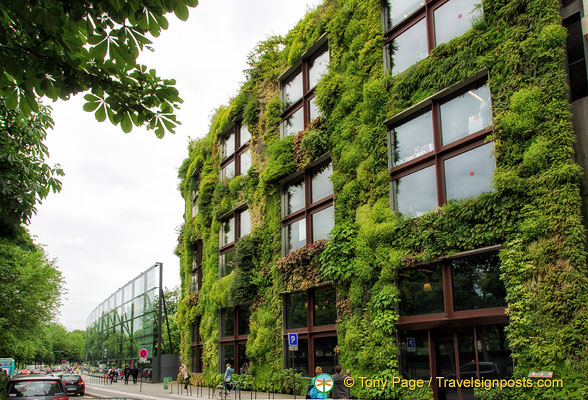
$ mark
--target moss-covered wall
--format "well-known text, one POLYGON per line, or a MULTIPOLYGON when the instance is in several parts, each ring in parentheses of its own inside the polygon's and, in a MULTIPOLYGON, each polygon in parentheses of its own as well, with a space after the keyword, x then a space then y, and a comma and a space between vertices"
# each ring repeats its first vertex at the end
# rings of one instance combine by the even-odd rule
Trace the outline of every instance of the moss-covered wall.
MULTIPOLYGON (((528 389, 481 392, 483 398, 588 399, 588 287, 579 183, 581 170, 572 160, 574 135, 571 124, 564 65, 566 31, 561 25, 558 0, 483 0, 484 15, 467 34, 435 48, 430 56, 401 75, 391 77, 384 72, 380 0, 325 0, 324 4, 311 12, 283 38, 273 37, 259 44, 250 58, 246 81, 238 95, 215 113, 207 136, 190 144, 189 156, 180 168, 181 189, 186 202, 186 221, 178 250, 181 260, 183 302, 179 309, 179 322, 183 327, 182 359, 188 364, 190 353, 190 324, 200 317, 200 331, 204 344, 205 381, 211 383, 218 378, 218 310, 252 300, 251 332, 247 346, 253 376, 260 387, 280 379, 282 367, 282 291, 309 284, 300 275, 336 281, 338 296, 340 361, 356 374, 387 379, 398 375, 395 331, 397 292, 394 282, 399 268, 463 251, 500 244, 501 272, 507 288, 508 335, 518 376, 526 376, 529 370, 551 370, 566 383, 562 390, 528 389), (405 218, 390 210, 385 120, 436 92, 464 80, 487 68, 492 96, 496 166, 492 192, 460 202, 452 202, 419 218, 405 218), (302 249, 306 257, 288 257, 279 263, 281 252, 280 194, 278 180, 300 169, 326 151, 332 152, 336 223, 330 242, 302 249), (317 98, 323 117, 298 136, 279 139, 280 105, 277 77, 326 32, 329 38, 330 68, 317 87, 317 98), (219 182, 219 134, 240 115, 252 134, 253 166, 248 175, 219 182), (245 201, 251 211, 253 232, 236 245, 240 264, 231 275, 218 279, 219 216, 245 201), (203 240, 203 285, 197 297, 188 295, 193 252, 190 248, 197 238, 203 240), (193 217, 191 208, 192 174, 199 169, 199 214, 193 217), (310 268, 319 274, 304 275, 310 268)), ((352 394, 364 398, 431 398, 431 391, 414 392, 387 387, 386 391, 353 389, 352 394)))

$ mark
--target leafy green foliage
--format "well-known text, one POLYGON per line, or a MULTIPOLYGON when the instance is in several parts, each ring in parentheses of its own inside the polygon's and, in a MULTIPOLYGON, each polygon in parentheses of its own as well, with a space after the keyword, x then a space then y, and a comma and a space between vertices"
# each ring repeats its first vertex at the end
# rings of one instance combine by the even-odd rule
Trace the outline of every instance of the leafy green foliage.
POLYGON ((115 125, 119 124, 124 132, 130 132, 133 126, 145 125, 161 138, 166 131, 173 132, 177 122, 174 111, 182 101, 178 95, 174 80, 158 78, 155 71, 137 63, 138 54, 151 44, 148 34, 156 37, 170 25, 165 15, 172 12, 180 19, 185 21, 188 17, 188 7, 195 7, 198 0, 182 0, 166 1, 156 0, 63 2, 58 0, 28 1, 5 0, 0 6, 0 97, 4 98, 8 109, 14 110, 18 107, 25 114, 39 111, 39 98, 68 99, 71 95, 92 90, 85 98, 84 110, 95 114, 97 121, 103 121, 107 118, 115 125))

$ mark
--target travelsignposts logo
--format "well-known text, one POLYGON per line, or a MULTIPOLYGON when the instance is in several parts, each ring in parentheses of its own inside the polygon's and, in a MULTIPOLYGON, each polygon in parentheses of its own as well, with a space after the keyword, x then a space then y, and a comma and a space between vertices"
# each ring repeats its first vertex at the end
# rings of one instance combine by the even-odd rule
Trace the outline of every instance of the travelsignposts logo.
POLYGON ((333 379, 330 375, 325 373, 320 374, 314 378, 313 384, 317 391, 321 392, 322 393, 326 393, 330 392, 333 388, 333 379))

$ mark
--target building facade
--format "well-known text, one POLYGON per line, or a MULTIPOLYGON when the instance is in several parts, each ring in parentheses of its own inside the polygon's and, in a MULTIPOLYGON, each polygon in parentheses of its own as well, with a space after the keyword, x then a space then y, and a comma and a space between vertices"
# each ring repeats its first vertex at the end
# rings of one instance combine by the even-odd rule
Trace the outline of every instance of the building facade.
MULTIPOLYGON (((416 390, 390 385, 385 388, 357 384, 351 389, 352 397, 402 399, 587 398, 588 304, 584 218, 587 133, 585 37, 582 33, 583 8, 582 1, 530 0, 425 0, 394 2, 375 0, 328 0, 311 12, 284 38, 272 37, 256 47, 240 93, 213 116, 209 134, 189 145, 189 155, 180 168, 181 190, 187 205, 179 248, 183 300, 179 308, 183 360, 210 385, 228 362, 239 372, 251 374, 260 388, 284 384, 284 371, 292 367, 303 376, 312 378, 316 366, 331 374, 338 362, 354 376, 391 380, 396 376, 432 383, 416 390), (526 383, 532 371, 552 371, 563 387, 515 387, 505 389, 450 387, 438 380, 519 379, 526 383), (289 352, 287 333, 298 333, 298 351, 289 352)), ((295 390, 304 394, 304 383, 295 390)))

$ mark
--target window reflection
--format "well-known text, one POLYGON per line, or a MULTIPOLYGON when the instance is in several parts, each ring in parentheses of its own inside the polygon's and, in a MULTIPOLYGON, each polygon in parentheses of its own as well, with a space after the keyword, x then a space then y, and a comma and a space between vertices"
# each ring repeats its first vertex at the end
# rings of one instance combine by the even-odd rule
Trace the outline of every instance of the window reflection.
POLYGON ((247 174, 252 164, 251 153, 250 149, 248 148, 240 154, 239 158, 240 160, 240 169, 241 175, 247 174))
POLYGON ((333 287, 328 287, 326 288, 316 289, 314 299, 314 320, 313 322, 314 326, 335 324, 337 319, 336 296, 336 289, 333 287))
POLYGON ((235 261, 234 257, 236 251, 232 250, 227 252, 220 255, 220 267, 221 277, 227 276, 229 274, 234 270, 235 266, 235 261))
POLYGON ((307 292, 297 292, 286 295, 286 328, 289 329, 302 328, 307 326, 307 312, 308 308, 307 297, 307 292))
POLYGON ((391 184, 396 197, 396 210, 401 214, 414 217, 417 217, 437 207, 437 197, 436 182, 434 166, 430 166, 396 180, 391 184))
POLYGON ((391 55, 393 64, 392 75, 395 75, 428 56, 428 49, 426 27, 427 26, 424 18, 395 38, 394 42, 396 46, 396 50, 391 55))
POLYGON ((335 352, 335 348, 337 347, 337 336, 332 336, 330 337, 322 337, 314 339, 315 365, 321 366, 323 373, 334 374, 335 372, 335 367, 337 364, 337 356, 335 352))
POLYGON ((399 307, 401 316, 410 315, 415 315, 444 312, 443 280, 442 273, 442 269, 440 265, 421 267, 402 270, 399 275, 398 284, 400 295, 399 307))
POLYGON ((302 77, 302 73, 300 72, 297 74, 283 86, 282 91, 282 100, 285 108, 291 105, 297 101, 302 97, 303 92, 302 77))
POLYGON ((454 38, 462 35, 472 27, 472 21, 481 15, 481 9, 476 7, 477 0, 451 0, 434 10, 435 32, 435 41, 437 45, 447 42, 454 38))
POLYGON ((287 235, 287 247, 286 251, 287 253, 291 251, 296 250, 302 247, 306 244, 306 221, 303 217, 301 220, 294 222, 286 227, 287 235))
POLYGON ((314 120, 322 115, 318 106, 316 99, 316 97, 313 97, 309 102, 309 106, 310 122, 314 121, 314 120))
POLYGON ((433 139, 432 112, 428 112, 396 127, 392 130, 394 149, 392 160, 395 160, 392 165, 399 165, 433 151, 434 150, 433 139))
POLYGON ((231 133, 230 135, 222 139, 221 140, 221 159, 225 159, 229 156, 234 153, 235 149, 235 137, 234 133, 231 133))
POLYGON ((298 133, 299 132, 304 130, 304 117, 303 108, 301 107, 290 116, 281 123, 281 136, 283 137, 298 133))
POLYGON ((447 201, 454 200, 460 200, 479 195, 481 193, 491 190, 491 179, 496 166, 494 157, 492 153, 493 149, 493 143, 488 143, 474 149, 451 158, 444 161, 445 170, 446 194, 447 201))
POLYGON ((241 237, 248 235, 251 231, 251 226, 250 213, 248 209, 243 211, 240 214, 240 237, 241 237))
POLYGON ((453 142, 466 136, 490 127, 492 123, 491 103, 489 86, 485 85, 478 88, 470 90, 464 94, 445 103, 440 105, 440 114, 443 145, 453 142))
POLYGON ((246 125, 245 124, 241 124, 240 131, 240 145, 242 145, 246 143, 250 140, 251 136, 251 135, 246 125))
POLYGON ((389 13, 389 28, 397 24, 406 18, 412 13, 425 4, 423 0, 395 0, 388 3, 393 3, 388 5, 389 13))
POLYGON ((221 223, 220 242, 221 247, 233 242, 235 239, 235 220, 233 216, 227 220, 221 223))
POLYGON ((327 72, 330 58, 329 57, 329 53, 330 52, 326 51, 313 60, 309 67, 309 88, 312 89, 320 80, 323 75, 327 72))
POLYGON ((304 181, 299 182, 299 183, 288 186, 287 192, 286 197, 287 195, 287 215, 304 208, 305 202, 304 181))
POLYGON ((334 208, 335 207, 331 206, 327 208, 313 214, 312 217, 312 222, 313 242, 319 240, 327 238, 334 226, 334 208))
POLYGON ((329 196, 333 194, 333 186, 330 178, 332 174, 332 164, 330 163, 319 169, 313 173, 312 178, 311 202, 313 203, 321 199, 329 196))
POLYGON ((232 161, 224 167, 222 168, 221 173, 221 179, 224 180, 232 179, 235 175, 235 166, 234 161, 232 161))

